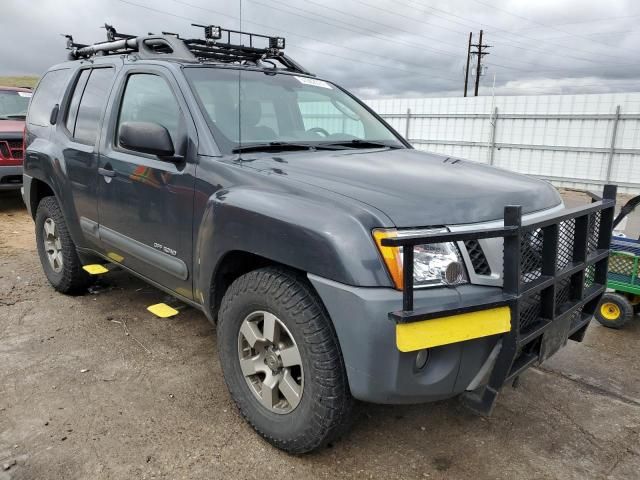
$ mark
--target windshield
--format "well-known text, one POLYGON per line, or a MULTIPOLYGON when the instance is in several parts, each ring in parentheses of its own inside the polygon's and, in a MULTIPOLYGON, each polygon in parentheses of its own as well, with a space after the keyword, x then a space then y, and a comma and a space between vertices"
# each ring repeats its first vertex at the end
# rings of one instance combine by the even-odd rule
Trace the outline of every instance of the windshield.
POLYGON ((202 104, 215 138, 225 153, 237 151, 239 147, 255 146, 266 145, 295 144, 299 146, 313 146, 334 145, 338 148, 371 148, 385 146, 396 148, 404 146, 392 132, 357 101, 336 86, 325 81, 302 76, 215 68, 186 68, 185 72, 202 104))
POLYGON ((31 92, 11 91, 6 91, 0 90, 0 119, 23 119, 26 117, 29 101, 32 95, 31 92))

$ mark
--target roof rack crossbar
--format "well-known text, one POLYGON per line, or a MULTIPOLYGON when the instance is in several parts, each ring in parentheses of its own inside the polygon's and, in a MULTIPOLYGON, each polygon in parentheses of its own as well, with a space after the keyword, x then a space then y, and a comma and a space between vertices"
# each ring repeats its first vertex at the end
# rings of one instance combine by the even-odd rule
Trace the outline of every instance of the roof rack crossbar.
POLYGON ((248 63, 259 65, 267 61, 277 69, 281 66, 284 70, 311 75, 313 75, 283 53, 285 38, 276 37, 230 29, 226 29, 213 25, 191 24, 204 29, 204 38, 182 38, 178 33, 164 32, 160 35, 138 36, 118 32, 113 26, 105 23, 103 27, 106 31, 107 40, 89 45, 76 43, 71 35, 65 35, 71 59, 87 58, 98 55, 121 55, 134 53, 143 58, 156 58, 160 55, 164 58, 191 62, 248 63), (255 41, 259 39, 267 40, 267 46, 258 46, 255 41), (226 41, 221 41, 224 35, 226 41))

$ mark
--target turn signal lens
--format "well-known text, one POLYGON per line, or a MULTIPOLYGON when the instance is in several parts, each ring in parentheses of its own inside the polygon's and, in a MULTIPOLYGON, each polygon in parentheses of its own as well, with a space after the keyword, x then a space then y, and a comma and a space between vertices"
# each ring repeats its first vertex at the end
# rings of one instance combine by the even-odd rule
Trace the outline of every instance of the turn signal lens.
POLYGON ((403 274, 401 249, 397 247, 388 247, 382 245, 382 240, 386 238, 396 238, 398 235, 395 229, 376 229, 372 231, 374 239, 386 265, 389 273, 397 289, 403 289, 403 274))

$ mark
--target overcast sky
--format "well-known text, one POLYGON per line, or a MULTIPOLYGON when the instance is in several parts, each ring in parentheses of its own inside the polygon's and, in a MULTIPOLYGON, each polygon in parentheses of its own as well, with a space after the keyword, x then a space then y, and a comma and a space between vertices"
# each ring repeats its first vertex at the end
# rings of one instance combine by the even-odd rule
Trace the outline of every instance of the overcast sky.
POLYGON ((105 22, 113 24, 119 31, 132 34, 167 31, 196 36, 200 32, 189 23, 202 23, 287 37, 286 52, 319 76, 333 80, 367 98, 382 97, 462 95, 468 35, 473 30, 476 44, 479 29, 484 29, 484 43, 492 46, 485 58, 487 69, 481 80, 480 94, 490 94, 495 77, 495 94, 587 93, 640 91, 640 58, 637 47, 640 43, 640 2, 633 0, 244 0, 216 0, 2 0, 2 18, 0 22, 0 75, 40 74, 53 64, 65 60, 64 40, 59 34, 72 33, 77 42, 86 43, 103 40, 105 31, 98 28, 105 22))

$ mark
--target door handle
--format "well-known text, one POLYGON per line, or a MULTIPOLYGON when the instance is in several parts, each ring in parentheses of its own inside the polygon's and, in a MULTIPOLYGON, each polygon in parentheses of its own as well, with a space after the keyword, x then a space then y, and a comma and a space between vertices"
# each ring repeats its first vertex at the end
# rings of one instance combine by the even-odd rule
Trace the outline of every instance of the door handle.
POLYGON ((116 172, 114 170, 102 168, 98 168, 98 173, 101 175, 105 177, 114 177, 116 176, 116 172))

